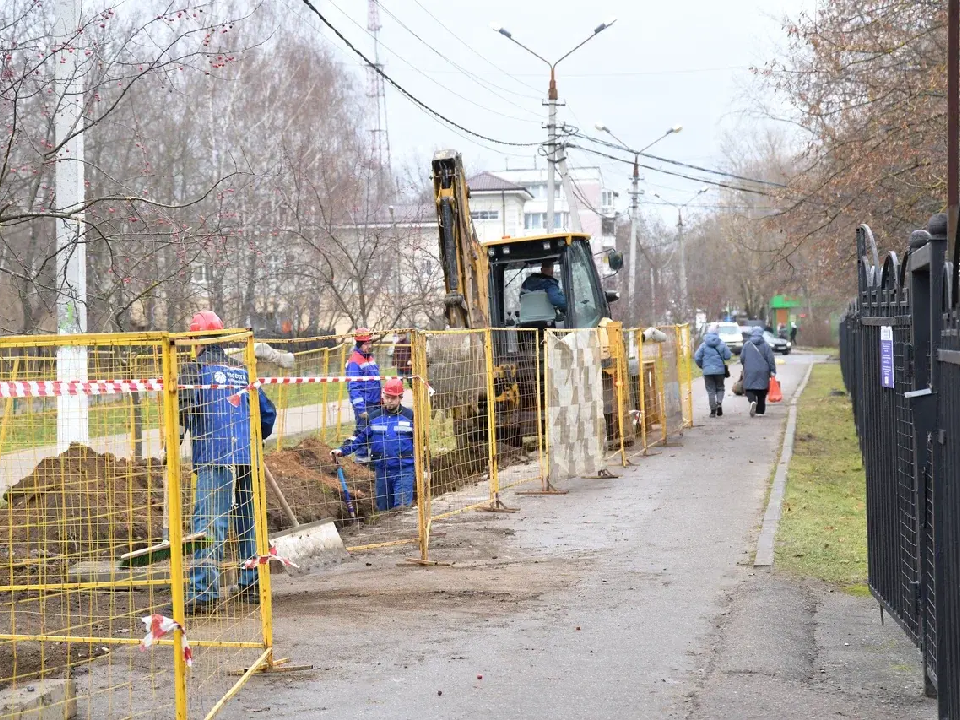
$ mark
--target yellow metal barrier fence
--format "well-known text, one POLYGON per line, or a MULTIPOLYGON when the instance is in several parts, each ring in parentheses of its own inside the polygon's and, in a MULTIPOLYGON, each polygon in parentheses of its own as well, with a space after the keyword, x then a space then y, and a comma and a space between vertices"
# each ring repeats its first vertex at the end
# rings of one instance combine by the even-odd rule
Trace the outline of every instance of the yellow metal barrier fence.
MULTIPOLYGON (((231 590, 233 579, 242 575, 243 548, 265 556, 267 549, 258 456, 260 439, 255 395, 244 386, 230 435, 247 439, 248 478, 242 488, 231 466, 226 507, 207 513, 228 530, 222 559, 208 529, 191 526, 196 494, 190 478, 199 465, 180 453, 180 423, 199 432, 182 409, 195 419, 214 412, 203 390, 178 388, 188 374, 175 338, 158 333, 0 338, 0 493, 0 535, 5 541, 0 553, 0 688, 12 692, 30 686, 27 697, 63 711, 63 717, 209 717, 234 695, 249 675, 235 677, 237 668, 255 668, 270 661, 269 569, 263 564, 245 573, 260 594, 250 603, 231 590), (201 563, 191 556, 196 546, 207 552, 208 577, 221 580, 207 585, 208 598, 216 597, 203 618, 184 615, 201 563), (247 522, 242 533, 230 535, 230 516, 237 512, 235 493, 241 493, 247 522), (143 619, 167 632, 145 653, 139 648, 147 631, 143 619), (189 393, 189 409, 179 401, 189 393)), ((237 351, 231 364, 246 377, 255 377, 250 333, 225 333, 221 342, 237 351)), ((8 695, 0 717, 20 717, 21 706, 8 695)), ((218 458, 208 453, 207 460, 221 462, 238 458, 218 458)))

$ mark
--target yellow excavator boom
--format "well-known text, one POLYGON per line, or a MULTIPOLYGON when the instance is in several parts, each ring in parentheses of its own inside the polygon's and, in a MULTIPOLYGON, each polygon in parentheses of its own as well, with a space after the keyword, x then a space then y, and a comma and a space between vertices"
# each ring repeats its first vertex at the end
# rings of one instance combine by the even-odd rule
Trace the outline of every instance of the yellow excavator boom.
POLYGON ((445 278, 445 315, 448 327, 458 329, 485 328, 490 326, 489 289, 489 265, 486 253, 478 241, 470 213, 468 188, 460 154, 452 150, 438 151, 431 162, 439 229, 440 258, 445 278))

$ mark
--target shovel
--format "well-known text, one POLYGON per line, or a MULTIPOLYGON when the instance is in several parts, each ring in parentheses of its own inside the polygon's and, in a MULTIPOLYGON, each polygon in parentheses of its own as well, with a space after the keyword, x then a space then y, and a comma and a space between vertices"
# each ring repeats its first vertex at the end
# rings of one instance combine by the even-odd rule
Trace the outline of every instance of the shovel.
POLYGON ((305 524, 300 524, 284 496, 272 473, 264 462, 263 466, 266 480, 277 498, 285 515, 293 527, 278 533, 271 537, 271 544, 277 549, 277 554, 304 568, 304 562, 314 559, 337 561, 345 558, 347 554, 333 519, 328 518, 305 524))
POLYGON ((356 519, 356 515, 353 503, 351 498, 346 480, 344 471, 340 463, 338 457, 337 462, 337 475, 351 519, 356 519))

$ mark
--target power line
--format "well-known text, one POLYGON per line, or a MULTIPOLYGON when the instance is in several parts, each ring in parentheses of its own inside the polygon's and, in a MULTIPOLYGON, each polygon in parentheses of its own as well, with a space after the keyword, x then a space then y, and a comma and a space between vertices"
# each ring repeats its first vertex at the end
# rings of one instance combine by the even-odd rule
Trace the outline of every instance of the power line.
MULTIPOLYGON (((655 172, 657 172, 681 178, 745 193, 755 194, 777 198, 775 194, 759 190, 734 186, 729 184, 691 176, 639 163, 639 167, 655 172)), ((634 161, 614 156, 594 149, 567 143, 566 147, 576 149, 623 163, 632 165, 634 161)))
POLYGON ((351 51, 363 60, 366 65, 372 67, 387 82, 409 100, 426 112, 448 125, 458 129, 470 135, 495 144, 514 147, 534 147, 542 144, 535 142, 524 143, 504 141, 476 132, 454 121, 432 108, 401 86, 382 70, 377 64, 370 61, 365 54, 350 42, 314 5, 310 0, 301 0, 351 51))
MULTIPOLYGON (((505 92, 509 91, 481 78, 458 64, 435 48, 433 44, 424 39, 381 3, 377 2, 378 6, 401 27, 435 54, 461 72, 465 76, 470 78, 484 89, 509 104, 527 113, 535 115, 535 113, 489 88, 488 85, 505 92)), ((428 77, 427 73, 422 73, 428 77)))
MULTIPOLYGON (((716 175, 764 185, 783 188, 787 187, 786 185, 779 183, 742 176, 732 173, 707 168, 670 159, 665 158, 647 153, 641 151, 640 156, 673 165, 687 168, 716 175)), ((626 151, 630 151, 622 146, 602 139, 585 135, 581 133, 577 137, 611 148, 626 151)))
MULTIPOLYGON (((508 72, 494 63, 463 40, 438 18, 418 0, 414 0, 415 4, 417 5, 439 25, 457 40, 461 45, 495 69, 510 78, 515 80, 520 84, 538 93, 538 89, 522 81, 515 75, 508 72)), ((540 95, 534 96, 505 89, 504 91, 515 95, 529 99, 540 100, 540 95)), ((442 71, 436 71, 436 74, 453 74, 442 71)))
MULTIPOLYGON (((497 112, 501 117, 525 123, 539 123, 539 121, 505 114, 491 109, 486 105, 477 102, 468 97, 460 94, 431 77, 399 53, 386 46, 383 42, 379 42, 379 46, 390 53, 417 73, 446 92, 482 110, 490 112, 497 112)), ((372 37, 371 33, 345 11, 333 0, 327 0, 331 6, 338 10, 347 20, 372 37)), ((520 108, 526 112, 531 112, 524 108, 520 108)))

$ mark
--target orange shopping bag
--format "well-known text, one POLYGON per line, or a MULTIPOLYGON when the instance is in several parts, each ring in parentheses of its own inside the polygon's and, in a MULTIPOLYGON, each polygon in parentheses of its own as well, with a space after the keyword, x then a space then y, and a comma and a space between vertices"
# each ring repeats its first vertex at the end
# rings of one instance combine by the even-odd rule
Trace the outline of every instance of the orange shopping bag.
POLYGON ((776 403, 781 402, 783 398, 780 385, 776 377, 771 377, 767 400, 772 403, 776 403))

